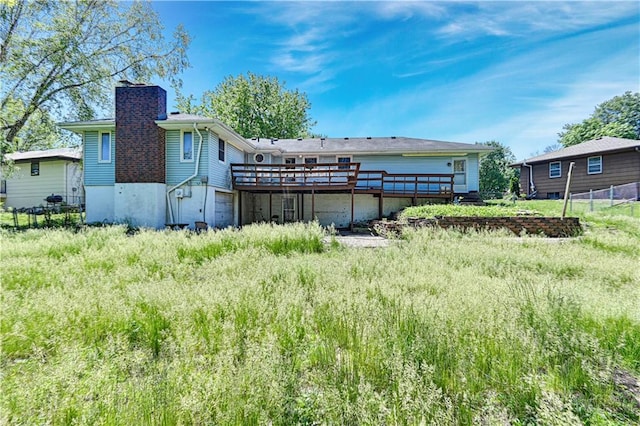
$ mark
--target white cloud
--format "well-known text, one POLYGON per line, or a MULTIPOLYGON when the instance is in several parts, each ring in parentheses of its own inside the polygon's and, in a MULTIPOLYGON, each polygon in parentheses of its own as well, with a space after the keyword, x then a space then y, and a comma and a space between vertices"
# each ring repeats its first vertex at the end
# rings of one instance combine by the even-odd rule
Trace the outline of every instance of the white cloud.
MULTIPOLYGON (((499 2, 484 2, 470 3, 467 9, 460 7, 456 9, 456 13, 451 13, 447 16, 446 23, 435 31, 442 36, 458 38, 471 38, 488 35, 493 36, 549 36, 553 34, 564 34, 605 24, 618 19, 623 19, 638 13, 637 3, 621 1, 605 2, 539 2, 501 1, 499 2)), ((466 3, 456 3, 461 7, 466 3)))
POLYGON ((627 45, 620 42, 637 32, 637 24, 594 33, 589 33, 569 39, 562 39, 519 54, 501 62, 496 62, 476 73, 433 87, 429 81, 372 102, 361 102, 351 108, 328 112, 317 117, 319 123, 330 123, 331 127, 317 130, 332 136, 400 135, 466 142, 497 140, 510 146, 517 158, 524 158, 556 142, 558 133, 564 124, 579 122, 588 117, 599 103, 630 90, 637 91, 640 72, 637 42, 627 45))

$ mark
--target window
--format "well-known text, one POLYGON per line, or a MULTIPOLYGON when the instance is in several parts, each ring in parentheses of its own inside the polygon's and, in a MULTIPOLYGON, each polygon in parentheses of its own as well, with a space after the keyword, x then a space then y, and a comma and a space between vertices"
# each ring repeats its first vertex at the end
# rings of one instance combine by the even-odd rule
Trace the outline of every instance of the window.
POLYGON ((589 157, 587 166, 588 174, 598 174, 602 173, 602 158, 601 156, 598 156, 594 157, 589 157))
POLYGON ((553 162, 549 163, 549 178, 557 178, 561 177, 561 162, 553 162))
POLYGON ((35 162, 31 162, 31 176, 39 176, 39 162, 37 161, 33 161, 35 162))
POLYGON ((220 162, 224 162, 225 160, 225 141, 221 139, 219 139, 218 146, 218 157, 220 162))
POLYGON ((553 200, 557 200, 561 198, 560 196, 560 192, 551 192, 547 193, 547 198, 553 200))
POLYGON ((98 161, 102 163, 111 163, 111 134, 107 132, 108 133, 101 133, 100 136, 99 157, 98 161))
POLYGON ((308 165, 317 164, 318 162, 318 158, 316 157, 305 157, 304 160, 304 164, 308 165))
MULTIPOLYGON (((337 158, 337 162, 340 163, 350 163, 352 162, 352 158, 350 156, 346 156, 344 157, 338 156, 337 158)), ((351 167, 347 164, 343 165, 339 165, 338 168, 339 169, 348 169, 351 167)))
MULTIPOLYGON (((296 168, 295 167, 296 161, 296 157, 285 157, 284 160, 285 166, 286 164, 285 168, 290 169, 296 168)), ((288 182, 295 182, 296 178, 296 173, 292 171, 291 173, 286 173, 285 176, 285 181, 288 182)))
POLYGON ((285 195, 282 199, 282 210, 283 222, 291 222, 295 221, 296 217, 296 200, 295 196, 289 195, 285 195))
POLYGON ((181 156, 181 162, 193 162, 193 132, 189 131, 182 132, 181 156))

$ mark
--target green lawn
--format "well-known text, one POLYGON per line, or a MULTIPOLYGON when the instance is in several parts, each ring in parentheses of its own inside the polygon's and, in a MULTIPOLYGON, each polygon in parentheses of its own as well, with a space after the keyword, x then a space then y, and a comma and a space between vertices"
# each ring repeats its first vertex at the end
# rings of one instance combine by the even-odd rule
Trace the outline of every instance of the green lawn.
POLYGON ((408 233, 388 249, 350 249, 333 242, 323 243, 325 231, 317 225, 249 226, 241 230, 203 233, 141 231, 132 235, 123 227, 58 230, 0 231, 2 263, 2 388, 0 394, 0 424, 280 424, 640 424, 638 404, 618 378, 640 378, 640 220, 625 216, 584 215, 585 234, 578 239, 558 241, 537 237, 513 238, 507 233, 466 233, 426 229, 408 233))

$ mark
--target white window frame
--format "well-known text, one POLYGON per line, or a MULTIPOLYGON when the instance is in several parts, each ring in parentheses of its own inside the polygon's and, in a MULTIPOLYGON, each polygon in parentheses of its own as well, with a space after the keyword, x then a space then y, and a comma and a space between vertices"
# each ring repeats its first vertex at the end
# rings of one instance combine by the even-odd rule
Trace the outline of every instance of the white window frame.
POLYGON ((219 163, 224 164, 226 163, 227 157, 227 142, 219 137, 217 147, 217 151, 218 155, 217 156, 219 163), (221 151, 224 157, 221 161, 220 159, 220 155, 221 151), (221 143, 222 145, 222 151, 220 149, 221 143))
POLYGON ((294 195, 288 194, 290 195, 283 195, 282 200, 282 223, 290 222, 297 220, 297 197, 294 195), (288 205, 286 204, 291 203, 288 205))
POLYGON ((38 160, 32 160, 30 164, 30 175, 33 176, 40 176, 40 161, 38 160))
MULTIPOLYGON (((345 158, 349 160, 347 163, 352 163, 353 161, 353 157, 350 155, 337 155, 336 158, 336 163, 341 163, 340 160, 341 159, 345 159, 345 158)), ((345 165, 345 166, 340 165, 339 164, 338 169, 349 169, 350 167, 349 165, 345 165)))
POLYGON ((550 179, 561 178, 562 176, 562 162, 560 161, 549 162, 549 177, 550 179), (552 174, 552 165, 554 165, 557 164, 558 166, 558 172, 557 176, 552 174))
POLYGON ((193 130, 182 130, 180 137, 180 163, 193 163, 195 155, 194 148, 195 150, 195 136, 193 130), (191 159, 184 159, 185 152, 184 147, 185 149, 185 139, 184 137, 186 133, 191 134, 191 159))
POLYGON ((98 163, 112 163, 112 137, 111 132, 99 132, 98 151, 98 163), (108 146, 109 158, 103 158, 103 136, 108 134, 108 146))
POLYGON ((589 175, 600 174, 603 172, 603 163, 602 156, 593 156, 587 158, 587 172, 589 175), (591 171, 591 165, 590 163, 592 159, 594 159, 598 160, 598 170, 596 171, 591 171))

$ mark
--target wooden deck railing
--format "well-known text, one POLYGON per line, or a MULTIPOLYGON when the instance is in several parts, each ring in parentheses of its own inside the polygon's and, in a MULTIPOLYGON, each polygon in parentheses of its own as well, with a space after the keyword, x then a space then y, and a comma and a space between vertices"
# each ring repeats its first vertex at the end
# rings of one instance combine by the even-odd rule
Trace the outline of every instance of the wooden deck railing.
POLYGON ((302 189, 306 187, 321 190, 343 190, 355 188, 360 163, 322 163, 320 164, 300 164, 292 165, 288 164, 276 165, 242 164, 231 164, 232 181, 234 189, 254 191, 276 190, 290 188, 302 189))
POLYGON ((453 174, 394 174, 383 171, 370 171, 360 170, 360 163, 322 163, 318 164, 274 165, 244 164, 231 164, 232 181, 234 189, 257 192, 262 191, 296 190, 303 191, 311 190, 322 191, 330 191, 353 190, 357 193, 368 193, 394 197, 426 197, 453 198, 453 174))
POLYGON ((381 193, 385 196, 408 197, 430 197, 428 196, 447 198, 453 198, 453 174, 413 174, 409 173, 395 174, 384 171, 360 171, 356 186, 356 192, 367 193, 381 193))

